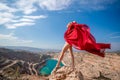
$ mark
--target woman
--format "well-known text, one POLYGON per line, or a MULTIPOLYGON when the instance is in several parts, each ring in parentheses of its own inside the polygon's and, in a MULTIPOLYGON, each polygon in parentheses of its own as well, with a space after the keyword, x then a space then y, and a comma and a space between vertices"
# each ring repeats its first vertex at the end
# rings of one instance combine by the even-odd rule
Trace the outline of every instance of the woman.
POLYGON ((72 58, 72 67, 74 70, 75 65, 74 64, 74 57, 72 49, 72 46, 79 50, 85 50, 93 54, 99 55, 99 56, 103 57, 105 56, 104 52, 106 48, 109 48, 110 50, 110 44, 98 43, 97 44, 95 39, 90 32, 90 30, 88 26, 84 24, 78 24, 78 23, 74 21, 69 23, 68 22, 66 33, 65 31, 64 37, 65 41, 66 41, 64 46, 60 54, 60 56, 58 60, 58 62, 54 70, 53 71, 53 72, 57 72, 56 71, 59 67, 60 63, 63 58, 64 54, 68 49, 70 53, 72 58))

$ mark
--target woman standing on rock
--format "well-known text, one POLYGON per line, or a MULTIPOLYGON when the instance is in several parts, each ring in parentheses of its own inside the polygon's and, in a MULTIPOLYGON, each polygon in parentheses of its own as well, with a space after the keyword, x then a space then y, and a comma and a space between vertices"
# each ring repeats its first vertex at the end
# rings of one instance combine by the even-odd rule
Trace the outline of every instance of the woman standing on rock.
POLYGON ((78 24, 78 23, 74 21, 69 23, 68 23, 66 32, 65 32, 64 36, 65 42, 66 40, 64 47, 63 46, 62 50, 60 54, 60 58, 59 56, 58 62, 54 70, 53 71, 53 72, 57 72, 56 71, 59 67, 60 63, 63 58, 64 54, 68 49, 70 53, 72 58, 72 67, 74 70, 75 65, 74 64, 74 57, 72 49, 72 46, 79 50, 85 50, 93 54, 99 55, 99 56, 103 57, 105 56, 104 52, 106 48, 109 48, 110 50, 110 44, 98 43, 96 43, 96 41, 92 34, 90 33, 90 29, 87 25, 83 24, 78 24))

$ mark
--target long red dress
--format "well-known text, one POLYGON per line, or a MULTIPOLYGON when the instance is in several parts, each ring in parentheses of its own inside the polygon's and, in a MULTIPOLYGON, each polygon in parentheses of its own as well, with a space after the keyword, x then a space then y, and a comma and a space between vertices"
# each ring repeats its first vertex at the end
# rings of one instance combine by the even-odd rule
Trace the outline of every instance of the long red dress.
POLYGON ((102 50, 100 49, 104 49, 109 48, 110 50, 110 44, 100 43, 96 43, 96 41, 92 34, 90 33, 90 29, 87 25, 83 24, 79 24, 75 22, 72 22, 69 26, 64 35, 64 39, 67 40, 65 41, 77 49, 81 50, 85 50, 93 54, 100 55, 98 56, 104 57, 105 55, 105 53, 100 51, 102 50))

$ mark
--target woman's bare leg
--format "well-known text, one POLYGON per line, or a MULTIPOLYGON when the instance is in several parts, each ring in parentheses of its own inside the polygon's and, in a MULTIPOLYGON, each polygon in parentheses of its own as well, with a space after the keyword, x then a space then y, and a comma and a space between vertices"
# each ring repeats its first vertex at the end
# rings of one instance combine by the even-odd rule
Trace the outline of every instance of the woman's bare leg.
POLYGON ((61 61, 62 61, 64 54, 68 49, 70 46, 67 42, 66 42, 63 48, 62 49, 61 53, 60 54, 60 58, 59 56, 58 62, 54 70, 53 71, 53 72, 56 71, 59 66, 61 61))
POLYGON ((71 45, 69 48, 69 50, 72 60, 72 68, 74 69, 75 68, 74 57, 72 47, 71 45))
POLYGON ((64 54, 68 49, 70 46, 68 43, 65 43, 64 48, 63 46, 62 50, 60 54, 60 58, 59 56, 58 62, 56 66, 57 67, 59 67, 61 61, 62 61, 64 54))

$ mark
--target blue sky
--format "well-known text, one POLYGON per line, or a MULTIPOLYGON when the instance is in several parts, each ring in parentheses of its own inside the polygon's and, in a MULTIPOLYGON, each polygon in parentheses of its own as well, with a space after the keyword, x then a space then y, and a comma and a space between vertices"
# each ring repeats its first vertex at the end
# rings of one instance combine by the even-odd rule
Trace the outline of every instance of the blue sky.
POLYGON ((120 1, 118 0, 0 0, 0 45, 3 46, 25 46, 43 48, 57 49, 61 49, 65 42, 63 37, 65 32, 67 23, 71 21, 75 21, 82 24, 86 24, 90 27, 91 31, 91 32, 94 36, 96 38, 97 42, 110 43, 112 44, 112 49, 115 49, 120 50, 119 46, 120 44, 120 1))

